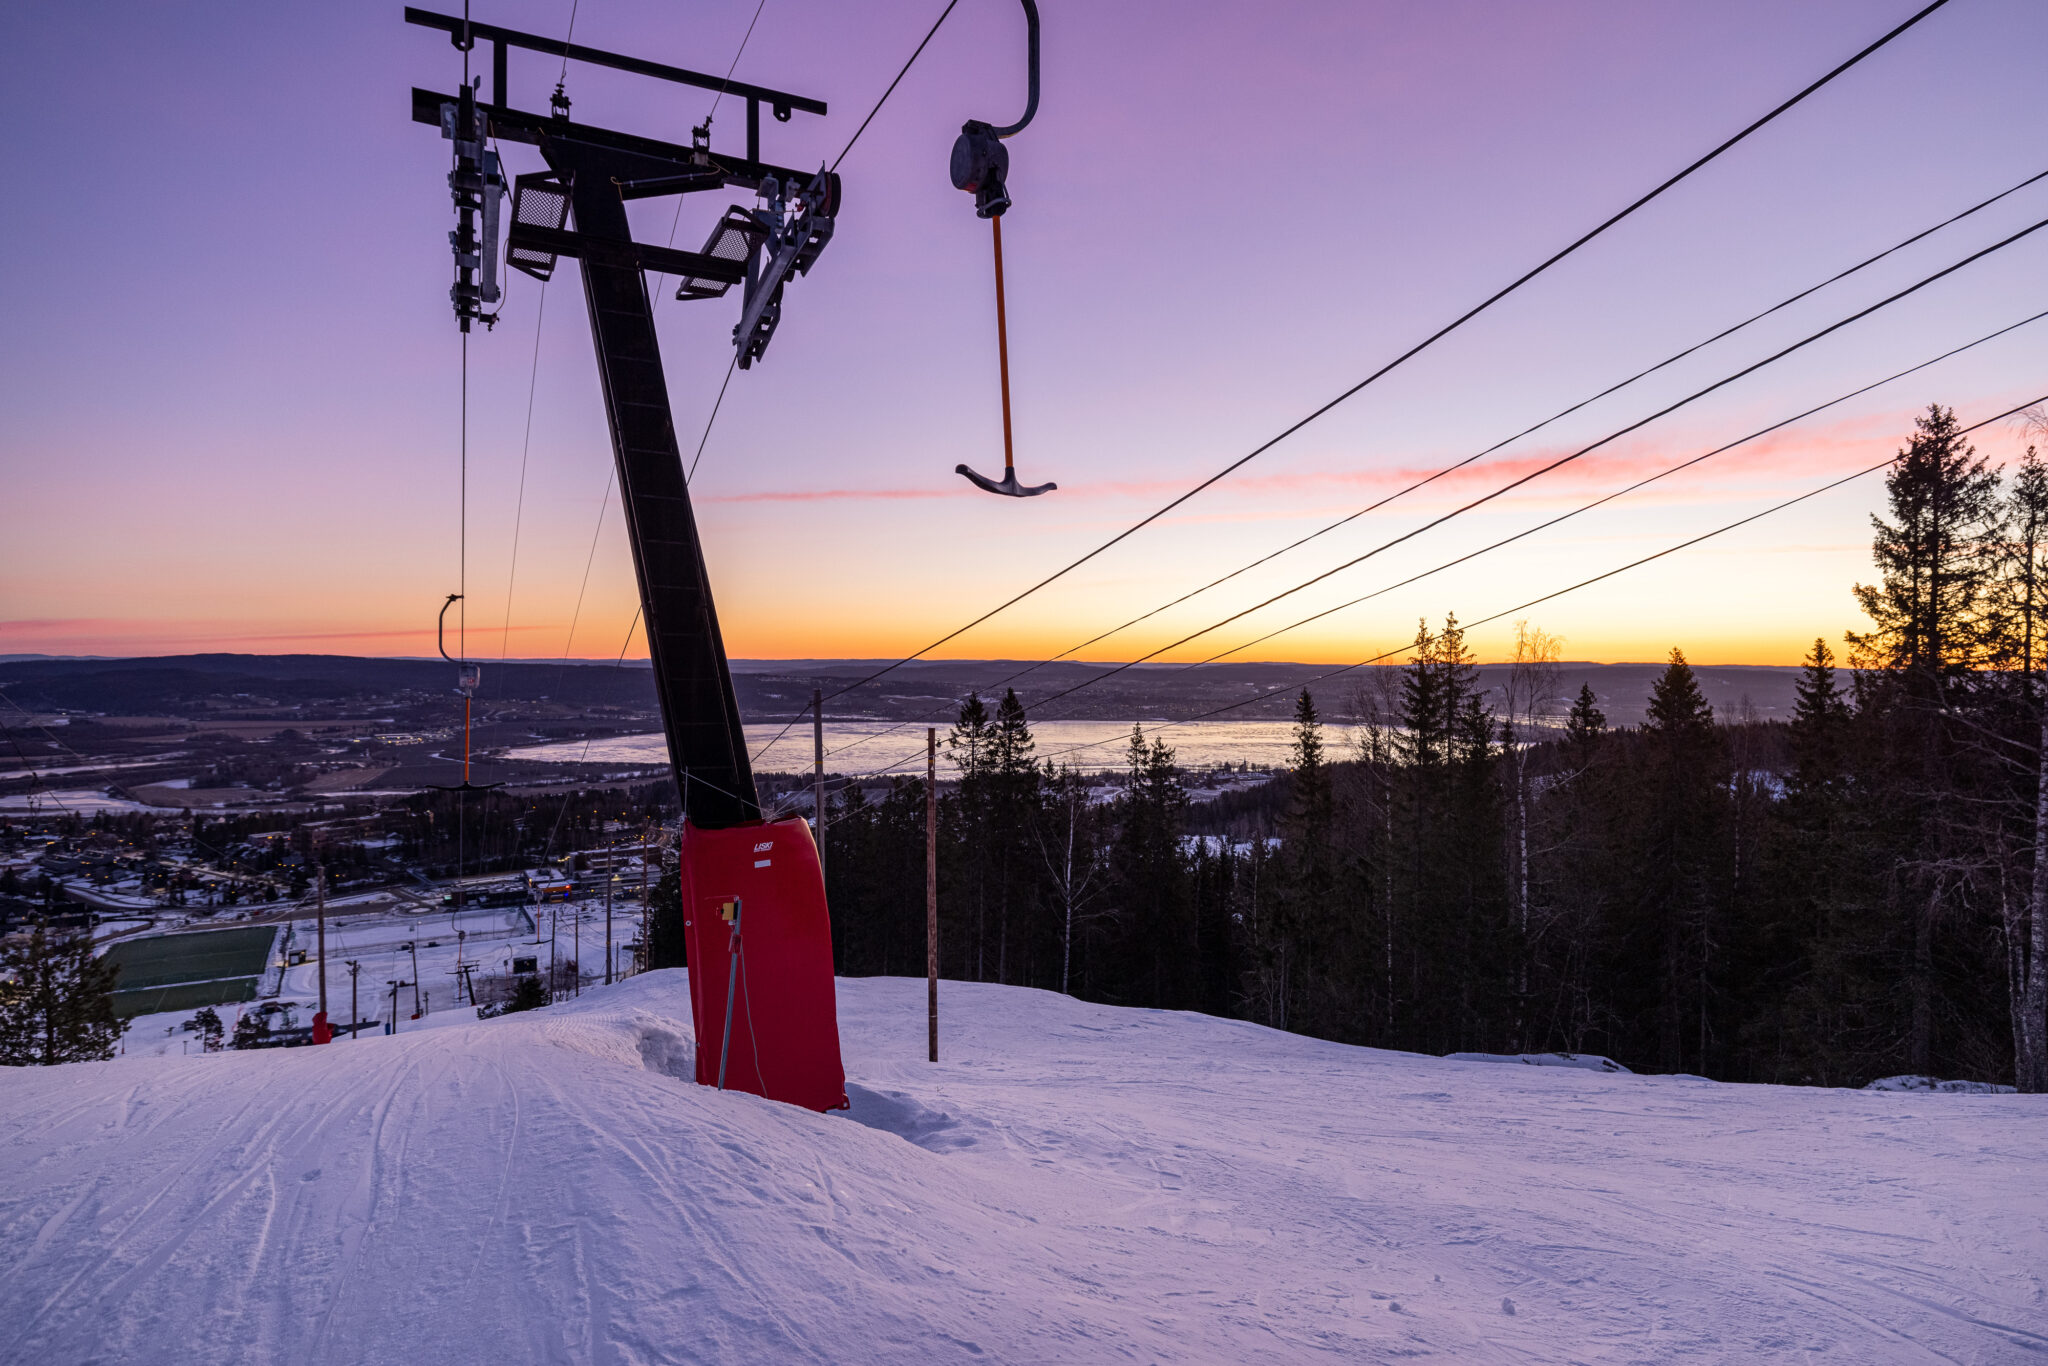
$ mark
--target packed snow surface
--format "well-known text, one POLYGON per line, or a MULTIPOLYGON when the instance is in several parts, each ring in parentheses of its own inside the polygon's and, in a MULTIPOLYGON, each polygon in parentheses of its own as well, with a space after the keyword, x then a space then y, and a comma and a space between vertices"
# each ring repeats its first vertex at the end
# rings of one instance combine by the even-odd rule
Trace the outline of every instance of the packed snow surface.
POLYGON ((694 1085, 684 975, 664 971, 526 1015, 307 1049, 0 1070, 0 1361, 105 1363, 924 1362, 1686 1361, 1995 1362, 2048 1359, 2048 1101, 2041 1097, 1791 1089, 1429 1058, 1339 1046, 1202 1016, 1101 1007, 1019 988, 943 985, 944 1061, 924 1062, 924 983, 887 978, 839 984, 852 1114, 824 1116, 694 1085))

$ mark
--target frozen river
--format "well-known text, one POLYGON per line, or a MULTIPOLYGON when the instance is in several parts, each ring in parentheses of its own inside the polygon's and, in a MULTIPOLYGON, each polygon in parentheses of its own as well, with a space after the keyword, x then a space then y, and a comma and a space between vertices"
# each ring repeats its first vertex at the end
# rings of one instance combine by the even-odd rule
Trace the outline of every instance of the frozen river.
MULTIPOLYGON (((1200 722, 1174 726, 1161 721, 1051 721, 1032 724, 1037 758, 1094 770, 1122 768, 1133 726, 1143 726, 1148 737, 1155 733, 1173 747, 1183 768, 1204 769, 1221 765, 1286 766, 1292 742, 1292 723, 1279 721, 1200 722)), ((825 726, 826 768, 838 773, 921 772, 925 761, 925 727, 921 724, 827 719, 825 726)), ((666 763, 667 751, 662 734, 649 733, 592 741, 555 742, 512 750, 512 758, 652 767, 666 763)), ((781 724, 749 725, 745 728, 755 767, 763 772, 796 772, 811 768, 814 744, 809 722, 801 722, 784 732, 781 724)), ((1325 752, 1332 758, 1351 758, 1356 728, 1332 725, 1324 728, 1325 752)), ((939 727, 941 770, 953 772, 944 745, 948 727, 939 727)))

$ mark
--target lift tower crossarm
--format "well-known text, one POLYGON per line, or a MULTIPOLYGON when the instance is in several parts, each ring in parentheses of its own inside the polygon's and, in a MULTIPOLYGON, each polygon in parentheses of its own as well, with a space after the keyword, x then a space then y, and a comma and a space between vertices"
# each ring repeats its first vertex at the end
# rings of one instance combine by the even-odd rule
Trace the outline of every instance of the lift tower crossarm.
MULTIPOLYGON (((408 6, 404 12, 405 23, 446 31, 453 37, 459 36, 465 25, 475 39, 537 52, 720 92, 729 96, 764 102, 775 108, 824 115, 829 111, 825 102, 772 89, 537 35, 408 6)), ((497 91, 498 102, 502 102, 503 91, 497 91)))
POLYGON ((493 91, 489 108, 495 113, 508 108, 507 48, 514 47, 718 92, 747 102, 747 161, 759 160, 759 115, 761 104, 767 104, 778 121, 788 122, 794 110, 823 116, 828 112, 826 102, 659 63, 408 6, 403 13, 406 23, 446 31, 458 46, 466 28, 472 42, 479 39, 493 43, 493 91))
MULTIPOLYGON (((503 141, 539 146, 544 136, 559 137, 647 159, 624 178, 628 199, 675 192, 683 187, 648 186, 643 194, 635 192, 638 182, 666 177, 679 178, 691 173, 714 174, 722 184, 753 188, 769 177, 802 183, 814 173, 721 153, 709 153, 709 166, 696 165, 692 148, 652 138, 623 133, 492 104, 478 104, 488 117, 491 135, 503 141)), ((410 93, 413 122, 440 127, 442 106, 457 102, 459 95, 414 87, 410 93)))

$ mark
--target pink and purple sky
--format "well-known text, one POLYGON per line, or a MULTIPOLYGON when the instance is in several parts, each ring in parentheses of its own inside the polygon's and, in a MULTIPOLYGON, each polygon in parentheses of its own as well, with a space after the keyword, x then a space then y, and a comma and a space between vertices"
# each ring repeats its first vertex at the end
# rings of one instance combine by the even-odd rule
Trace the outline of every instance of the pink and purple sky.
MULTIPOLYGON (((838 234, 814 274, 794 285, 768 358, 734 380, 694 486, 729 650, 742 657, 897 656, 957 626, 1250 449, 1539 260, 1913 11, 1913 0, 1233 4, 1045 1, 1044 104, 1014 154, 1006 249, 1020 473, 1061 491, 1022 503, 974 493, 951 468, 1001 466, 988 228, 946 180, 945 156, 963 118, 1012 119, 1021 105, 1022 23, 1014 0, 964 0, 850 157, 838 234)), ((3 21, 12 74, 1 90, 16 177, 0 239, 0 653, 431 652, 434 612, 458 583, 457 336, 448 307, 446 143, 408 119, 408 87, 453 88, 460 58, 439 35, 401 24, 399 4, 14 6, 3 21)), ((1063 649, 1531 422, 2048 166, 2039 66, 2048 13, 2036 0, 1961 0, 1530 287, 1153 528, 940 653, 1031 658, 1063 649)), ((468 651, 483 658, 618 654, 636 601, 615 499, 597 525, 611 460, 578 281, 567 269, 546 292, 515 582, 507 593, 540 286, 515 275, 501 325, 472 339, 468 651), (594 531, 597 549, 574 639, 568 633, 594 531)), ((1497 554, 1262 644, 1249 657, 1349 661, 1412 637, 1417 616, 1486 616, 1884 457, 1931 400, 1972 421, 2048 390, 2048 323, 2040 323, 1497 554)), ((1578 464, 1179 652, 1196 659, 1475 548, 1570 505, 2045 308, 2046 232, 1578 464)), ((1867 567, 1875 477, 1533 613, 1574 658, 1784 663, 1859 623, 1847 590, 1867 567)), ((2048 181, 1403 502, 1088 651, 1093 659, 1137 656, 1345 559, 1555 454, 1583 444, 2044 216, 2048 181)), ((833 113, 765 127, 767 154, 800 167, 835 155, 942 5, 768 0, 736 76, 828 100, 833 113)), ((755 7, 751 0, 581 0, 576 41, 722 73, 755 7)), ((736 302, 669 302, 658 311, 678 427, 693 448, 724 370, 736 302)), ((684 142, 710 94, 572 64, 577 118, 684 142)), ((476 0, 475 18, 559 36, 569 0, 476 0)), ((543 108, 555 64, 514 56, 514 101, 543 108)), ((695 196, 675 240, 694 247, 726 200, 695 196)), ((2003 425, 1978 440, 2001 461, 2024 443, 2003 425)), ((741 137, 744 106, 727 101, 713 143, 741 137)), ((666 240, 670 206, 638 214, 643 239, 666 240)), ((1473 642, 1496 657, 1513 628, 1502 622, 1473 642)))

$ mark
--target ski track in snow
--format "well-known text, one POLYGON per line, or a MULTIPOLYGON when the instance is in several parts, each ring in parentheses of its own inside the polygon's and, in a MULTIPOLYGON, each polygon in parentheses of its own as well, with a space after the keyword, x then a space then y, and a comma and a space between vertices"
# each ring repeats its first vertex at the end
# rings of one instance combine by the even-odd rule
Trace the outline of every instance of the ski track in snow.
POLYGON ((685 976, 654 972, 542 1012, 314 1048, 0 1071, 0 1362, 207 1363, 1107 1362, 2048 1362, 2048 1097, 1800 1090, 1430 1058, 1334 1045, 1204 1016, 1100 1007, 1025 989, 943 983, 943 1063, 925 1064, 923 982, 842 979, 839 999, 853 1113, 828 1117, 694 1086, 685 976))

